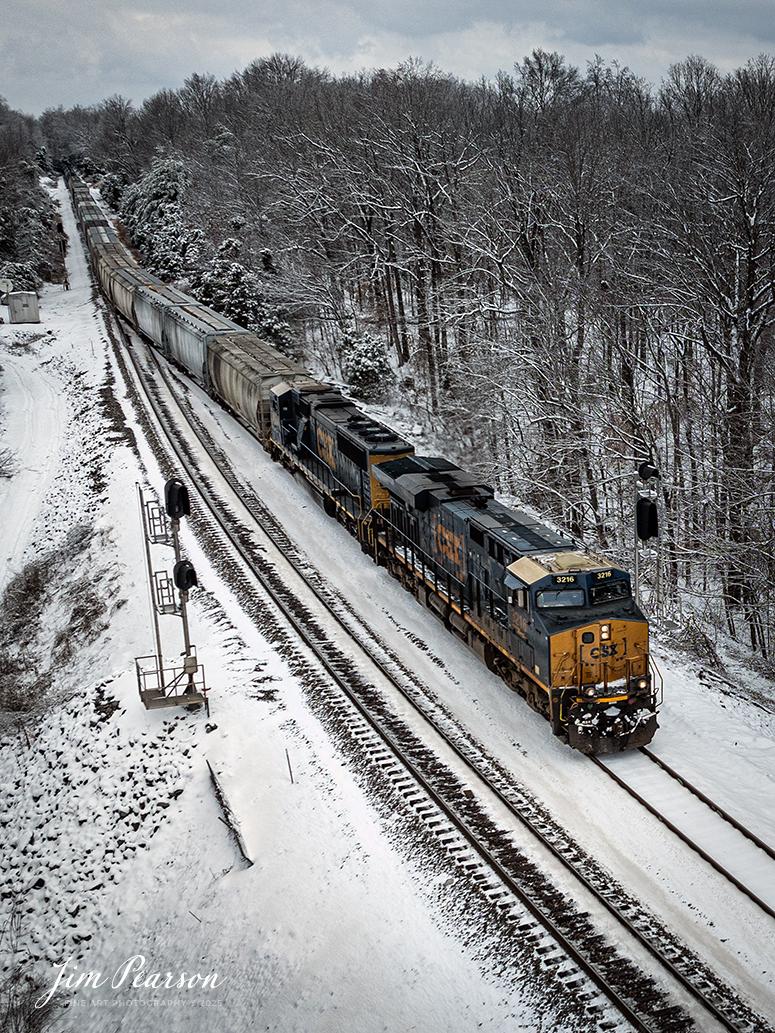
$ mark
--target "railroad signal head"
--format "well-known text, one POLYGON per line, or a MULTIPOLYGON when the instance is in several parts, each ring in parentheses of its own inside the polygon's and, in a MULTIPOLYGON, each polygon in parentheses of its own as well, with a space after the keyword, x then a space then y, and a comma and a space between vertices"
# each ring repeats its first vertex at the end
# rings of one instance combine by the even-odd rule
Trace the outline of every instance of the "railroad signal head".
POLYGON ((645 541, 658 536, 659 531, 658 526, 658 512, 657 505, 655 501, 646 497, 641 497, 637 499, 636 510, 636 527, 637 537, 641 540, 645 541))
POLYGON ((182 517, 190 515, 190 506, 188 490, 185 484, 176 478, 168 480, 165 486, 165 506, 167 514, 171 519, 178 520, 182 517))
POLYGON ((190 561, 184 559, 177 562, 173 570, 173 580, 177 588, 182 592, 187 592, 198 583, 196 572, 190 561))
POLYGON ((638 470, 638 476, 643 481, 649 480, 651 478, 660 476, 659 470, 647 462, 640 463, 638 470))

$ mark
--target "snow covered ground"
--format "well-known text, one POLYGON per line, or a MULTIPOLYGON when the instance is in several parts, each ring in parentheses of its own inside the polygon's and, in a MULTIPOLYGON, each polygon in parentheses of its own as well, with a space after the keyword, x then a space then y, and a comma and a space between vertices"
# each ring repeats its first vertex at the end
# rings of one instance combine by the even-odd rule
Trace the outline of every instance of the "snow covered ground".
MULTIPOLYGON (((56 1031, 344 1031, 593 1030, 596 1024, 561 1002, 557 988, 541 980, 518 943, 507 965, 459 875, 430 853, 329 734, 305 683, 244 612, 186 525, 183 544, 202 586, 192 593, 191 633, 211 687, 211 714, 144 710, 138 697, 133 658, 153 652, 136 484, 158 495, 165 481, 127 397, 66 201, 70 292, 50 287, 41 298, 41 326, 0 326, 0 448, 14 452, 15 475, 0 482, 0 618, 0 776, 3 958, 31 964, 45 990, 68 990, 70 1005, 52 1021, 56 1031), (249 866, 226 825, 210 779, 208 759, 242 828, 249 866), (27 713, 10 715, 21 699, 33 702, 27 713)), ((190 402, 224 439, 231 460, 332 584, 341 590, 449 707, 625 885, 650 900, 658 913, 774 1021, 775 927, 734 891, 709 896, 703 863, 691 862, 592 765, 552 739, 546 726, 358 549, 233 421, 192 387, 190 402)), ((729 678, 758 698, 698 679, 695 665, 664 649, 666 700, 654 749, 765 839, 775 844, 773 686, 737 670, 729 678)), ((172 656, 182 648, 178 621, 164 617, 165 647, 172 656)))

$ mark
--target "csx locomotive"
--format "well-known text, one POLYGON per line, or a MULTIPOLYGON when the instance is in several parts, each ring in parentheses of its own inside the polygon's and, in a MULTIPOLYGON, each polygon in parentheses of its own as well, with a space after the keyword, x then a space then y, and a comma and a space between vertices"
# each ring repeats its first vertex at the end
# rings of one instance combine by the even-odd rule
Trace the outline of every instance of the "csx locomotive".
POLYGON ((125 248, 86 185, 73 177, 70 193, 98 280, 119 312, 253 431, 274 458, 302 477, 328 513, 345 525, 377 563, 384 566, 535 710, 547 718, 554 734, 584 754, 613 753, 645 745, 655 734, 662 682, 650 659, 647 620, 633 599, 629 575, 603 557, 589 552, 529 515, 498 503, 490 486, 443 458, 415 456, 413 446, 265 341, 143 270, 125 248))

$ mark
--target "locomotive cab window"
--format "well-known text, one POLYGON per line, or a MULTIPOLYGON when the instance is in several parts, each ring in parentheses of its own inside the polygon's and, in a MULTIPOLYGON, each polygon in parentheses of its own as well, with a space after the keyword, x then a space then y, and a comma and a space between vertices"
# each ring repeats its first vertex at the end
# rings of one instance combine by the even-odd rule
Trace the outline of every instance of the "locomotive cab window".
POLYGON ((553 609, 579 607, 584 605, 584 590, 579 588, 547 588, 536 592, 536 604, 539 609, 553 609))
POLYGON ((590 588, 590 596, 592 605, 597 605, 630 597, 630 588, 628 583, 623 580, 619 580, 595 585, 590 588))

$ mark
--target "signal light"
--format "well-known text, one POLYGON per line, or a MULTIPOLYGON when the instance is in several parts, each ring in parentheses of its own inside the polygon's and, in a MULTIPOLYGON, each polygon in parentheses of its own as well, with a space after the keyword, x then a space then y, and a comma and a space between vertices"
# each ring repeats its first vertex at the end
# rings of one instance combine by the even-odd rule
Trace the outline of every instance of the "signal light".
POLYGON ((165 487, 165 506, 167 514, 171 519, 178 520, 182 517, 190 515, 190 506, 188 490, 185 484, 178 479, 174 478, 166 482, 165 487))
POLYGON ((646 497, 639 497, 636 506, 636 527, 637 537, 641 540, 645 541, 658 536, 659 531, 658 526, 658 511, 656 502, 646 497))
POLYGON ((173 570, 173 580, 177 588, 183 592, 187 592, 198 583, 196 572, 190 561, 184 559, 177 562, 173 570))
POLYGON ((660 475, 658 469, 648 463, 645 462, 640 464, 638 471, 638 475, 641 480, 644 481, 648 480, 653 477, 659 477, 660 475))

